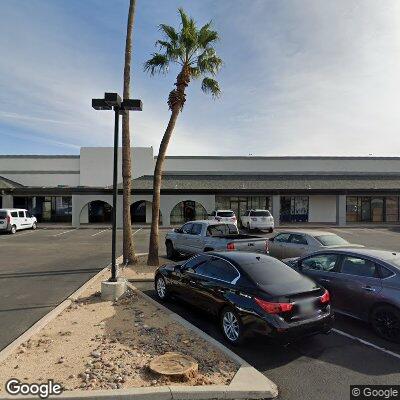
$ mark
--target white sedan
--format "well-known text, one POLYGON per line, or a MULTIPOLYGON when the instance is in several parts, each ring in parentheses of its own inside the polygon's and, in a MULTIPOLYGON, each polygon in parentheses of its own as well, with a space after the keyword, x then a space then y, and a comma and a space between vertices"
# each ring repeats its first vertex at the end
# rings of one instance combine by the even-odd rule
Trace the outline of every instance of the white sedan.
POLYGON ((243 216, 241 216, 241 222, 243 227, 249 230, 249 231, 253 229, 267 230, 272 233, 274 229, 274 219, 271 214, 268 210, 257 209, 255 210, 247 210, 243 216))

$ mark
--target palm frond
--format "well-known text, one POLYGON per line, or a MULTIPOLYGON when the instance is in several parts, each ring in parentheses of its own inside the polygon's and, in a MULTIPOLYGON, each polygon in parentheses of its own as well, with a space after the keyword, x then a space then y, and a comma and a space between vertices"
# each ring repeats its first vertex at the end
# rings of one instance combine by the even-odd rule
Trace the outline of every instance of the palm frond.
POLYGON ((219 33, 211 29, 212 25, 212 24, 211 20, 210 22, 206 24, 199 30, 198 37, 198 42, 199 48, 204 49, 205 49, 212 44, 219 40, 219 33))
POLYGON ((207 48, 198 56, 197 61, 197 65, 202 73, 205 74, 209 73, 215 76, 221 68, 223 63, 221 58, 217 56, 216 51, 212 48, 207 48))
POLYGON ((159 26, 159 30, 163 32, 167 39, 168 38, 171 42, 176 43, 178 40, 179 36, 174 27, 164 24, 160 24, 159 26))
POLYGON ((170 60, 175 61, 179 58, 182 54, 181 48, 178 46, 176 46, 172 43, 167 41, 161 40, 157 40, 155 45, 160 48, 160 49, 165 51, 165 55, 167 55, 170 60))
POLYGON ((152 58, 146 61, 144 65, 144 71, 150 73, 150 75, 154 75, 157 73, 166 73, 168 70, 169 62, 169 58, 167 55, 158 53, 152 53, 152 58))
POLYGON ((202 91, 205 93, 210 93, 214 99, 220 96, 221 92, 219 85, 217 81, 211 78, 207 77, 205 77, 202 82, 201 87, 202 91))

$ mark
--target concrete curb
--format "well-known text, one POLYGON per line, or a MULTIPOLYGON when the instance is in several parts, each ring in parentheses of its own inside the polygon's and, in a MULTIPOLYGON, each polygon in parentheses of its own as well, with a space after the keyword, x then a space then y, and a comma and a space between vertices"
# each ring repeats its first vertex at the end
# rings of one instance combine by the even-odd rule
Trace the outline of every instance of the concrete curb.
MULTIPOLYGON (((97 273, 74 292, 55 308, 45 315, 29 328, 21 335, 12 342, 2 350, 0 352, 0 363, 4 361, 16 348, 29 339, 38 332, 67 308, 91 285, 103 274, 110 268, 110 264, 97 273)), ((117 258, 117 262, 122 262, 122 256, 117 258)))

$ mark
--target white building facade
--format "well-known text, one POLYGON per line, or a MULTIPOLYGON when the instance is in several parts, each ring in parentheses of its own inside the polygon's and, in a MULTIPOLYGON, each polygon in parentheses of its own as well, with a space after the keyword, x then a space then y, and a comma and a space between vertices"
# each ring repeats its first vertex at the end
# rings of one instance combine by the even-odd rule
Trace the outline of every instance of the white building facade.
MULTIPOLYGON (((206 156, 171 156, 166 158, 161 197, 160 221, 163 226, 177 225, 192 219, 204 219, 214 208, 233 209, 239 217, 247 208, 268 208, 273 214, 277 225, 306 224, 346 225, 351 224, 398 224, 400 220, 399 214, 400 178, 400 158, 394 157, 228 157, 206 156)), ((15 207, 27 208, 42 222, 61 222, 70 224, 75 227, 92 223, 107 223, 111 221, 113 148, 81 148, 80 155, 73 156, 25 155, 18 156, 0 155, 0 208, 15 207)), ((155 160, 152 148, 132 148, 132 202, 131 211, 133 223, 144 224, 151 222, 152 183, 155 160)), ((118 226, 122 226, 122 192, 118 198, 117 220, 118 226)), ((118 182, 122 181, 120 164, 118 182)))

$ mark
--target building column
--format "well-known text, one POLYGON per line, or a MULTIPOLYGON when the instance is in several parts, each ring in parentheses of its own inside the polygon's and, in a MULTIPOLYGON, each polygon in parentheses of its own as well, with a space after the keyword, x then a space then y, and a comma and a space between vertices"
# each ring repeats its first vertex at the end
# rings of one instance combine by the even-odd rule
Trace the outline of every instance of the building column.
POLYGON ((279 195, 273 195, 272 198, 272 214, 274 219, 274 223, 275 227, 278 227, 280 224, 280 200, 281 196, 279 195))
POLYGON ((80 210, 81 205, 81 201, 79 201, 80 197, 76 195, 72 195, 72 226, 76 228, 79 228, 80 226, 80 214, 81 208, 80 210))
POLYGON ((2 196, 2 207, 5 208, 13 208, 13 196, 8 194, 2 196))
POLYGON ((146 209, 146 213, 145 220, 146 224, 151 224, 152 220, 152 203, 148 201, 145 201, 146 209))
POLYGON ((338 195, 337 198, 337 217, 336 219, 337 225, 341 226, 345 226, 346 224, 346 195, 338 195))

